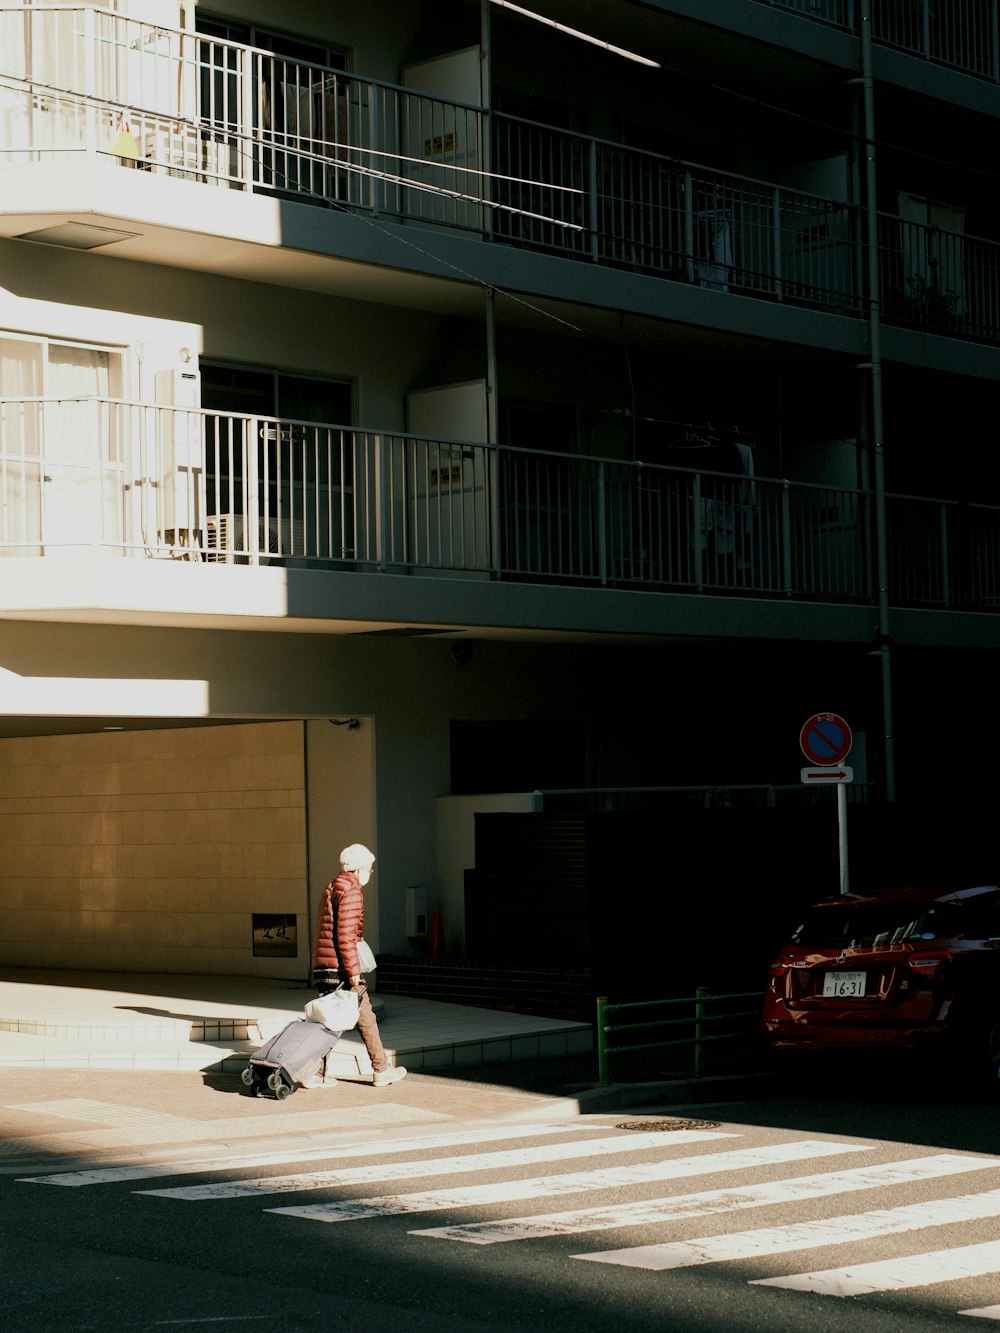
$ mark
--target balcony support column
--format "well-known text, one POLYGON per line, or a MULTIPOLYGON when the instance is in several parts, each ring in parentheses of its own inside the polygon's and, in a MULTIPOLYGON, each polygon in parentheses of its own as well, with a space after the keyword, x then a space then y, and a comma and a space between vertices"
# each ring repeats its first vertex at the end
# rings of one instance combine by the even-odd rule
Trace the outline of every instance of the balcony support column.
POLYGON ((487 498, 487 509, 489 528, 488 538, 492 570, 495 578, 499 580, 502 575, 502 564, 500 544, 500 498, 499 493, 500 477, 498 431, 498 409, 496 335, 496 291, 488 287, 486 294, 486 351, 487 355, 486 376, 486 428, 488 448, 486 452, 487 498))
MULTIPOLYGON (((495 197, 495 189, 491 182, 493 154, 492 144, 492 49, 490 8, 491 0, 481 0, 480 73, 479 79, 480 93, 480 103, 484 113, 477 118, 480 160, 484 173, 482 191, 491 199, 495 197)), ((489 206, 481 209, 483 237, 487 240, 493 239, 493 210, 489 206)))
POLYGON ((870 378, 878 613, 878 648, 881 670, 884 786, 886 801, 895 800, 895 781, 892 677, 885 479, 882 363, 880 343, 880 276, 877 198, 876 143, 875 138, 872 43, 872 0, 861 0, 861 41, 864 149, 865 155, 865 202, 867 257, 867 306, 869 323, 870 359, 868 366, 870 378))
POLYGON ((240 86, 240 127, 237 141, 241 166, 241 173, 246 191, 252 193, 256 183, 256 163, 262 159, 262 151, 258 146, 257 126, 263 126, 263 118, 256 115, 254 89, 255 79, 253 66, 256 58, 248 47, 242 47, 240 51, 240 68, 239 72, 240 86))

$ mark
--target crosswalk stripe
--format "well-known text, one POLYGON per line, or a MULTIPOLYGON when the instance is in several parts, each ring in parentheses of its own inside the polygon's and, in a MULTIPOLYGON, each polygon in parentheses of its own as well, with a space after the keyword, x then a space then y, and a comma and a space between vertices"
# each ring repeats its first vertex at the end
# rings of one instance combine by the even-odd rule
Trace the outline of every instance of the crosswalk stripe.
MULTIPOLYGON (((821 1173, 742 1187, 726 1188, 610 1206, 606 1205, 495 1221, 417 1230, 410 1234, 477 1244, 490 1244, 668 1222, 748 1208, 799 1201, 843 1193, 868 1190, 993 1168, 997 1160, 969 1156, 941 1154, 932 1156, 829 1173, 821 1173)), ((593 1255, 578 1255, 574 1258, 591 1259, 593 1255)))
POLYGON ((994 1320, 1000 1320, 1000 1305, 994 1305, 992 1306, 959 1311, 960 1315, 984 1318, 994 1320))
POLYGON ((841 1268, 754 1280, 751 1285, 770 1286, 842 1297, 932 1285, 947 1281, 1000 1272, 1000 1240, 924 1253, 897 1259, 855 1265, 841 1268))
POLYGON ((694 1130, 685 1130, 556 1143, 489 1153, 468 1154, 447 1158, 430 1158, 392 1164, 378 1164, 349 1168, 336 1168, 318 1172, 289 1174, 242 1181, 137 1191, 152 1196, 198 1201, 312 1190, 337 1185, 351 1185, 461 1174, 584 1157, 617 1156, 667 1145, 687 1144, 740 1137, 736 1134, 694 1130))
POLYGON ((335 1147, 304 1148, 181 1161, 94 1168, 39 1176, 19 1178, 20 1182, 75 1187, 140 1180, 283 1163, 317 1160, 336 1160, 459 1146, 463 1144, 567 1134, 578 1130, 577 1125, 526 1125, 516 1126, 481 1126, 445 1134, 395 1139, 335 1147))
POLYGON ((873 1151, 869 1146, 820 1140, 799 1140, 774 1145, 588 1171, 443 1190, 264 1210, 269 1212, 327 1222, 351 1221, 361 1218, 430 1211, 605 1189, 626 1188, 642 1183, 726 1173, 818 1157, 873 1151))
POLYGON ((863 1240, 959 1222, 1000 1216, 1000 1194, 999 1190, 926 1202, 889 1209, 880 1209, 832 1218, 821 1218, 801 1223, 698 1238, 688 1241, 644 1246, 573 1256, 601 1263, 660 1271, 730 1260, 750 1259, 780 1253, 863 1240))

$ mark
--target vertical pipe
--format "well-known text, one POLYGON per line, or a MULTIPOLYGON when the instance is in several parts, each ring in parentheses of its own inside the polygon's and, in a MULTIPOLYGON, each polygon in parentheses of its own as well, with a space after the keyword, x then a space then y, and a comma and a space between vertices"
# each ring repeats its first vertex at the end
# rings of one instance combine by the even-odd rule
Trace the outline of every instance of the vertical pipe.
POLYGON ((596 263, 600 260, 599 245, 598 220, 598 187, 597 144, 595 139, 590 139, 587 168, 589 181, 589 186, 587 194, 588 202, 587 207, 588 211, 587 226, 590 236, 590 259, 596 263))
POLYGON ((490 447, 486 452, 487 496, 489 529, 487 538, 491 551, 492 567, 498 581, 502 575, 502 566, 500 546, 500 520, 499 507, 500 467, 498 437, 498 407, 496 341, 496 292, 491 286, 486 293, 486 417, 487 443, 490 447))
MULTIPOLYGON (((597 465, 597 574, 602 589, 608 586, 608 509, 607 466, 602 459, 597 465)), ((588 573, 584 568, 581 573, 588 573)))
POLYGON ((792 545, 790 499, 790 482, 783 480, 780 501, 781 533, 782 590, 787 595, 791 594, 793 585, 792 560, 792 545))
POLYGON ((605 1029, 606 1015, 605 1011, 609 1000, 605 997, 599 997, 596 1002, 597 1008, 596 1020, 597 1034, 598 1076, 600 1085, 607 1085, 610 1081, 608 1062, 608 1049, 605 1029))
MULTIPOLYGON (((484 110, 477 118, 478 122, 480 165, 484 174, 479 188, 485 197, 492 199, 495 192, 491 183, 492 161, 492 119, 490 114, 492 102, 492 58, 490 8, 490 0, 481 0, 480 77, 480 105, 484 110)), ((490 239, 493 231, 493 210, 489 206, 480 210, 483 234, 486 239, 490 239)))
POLYGON ((703 1032, 703 1021, 705 1017, 706 1002, 709 996, 707 988, 703 987, 696 987, 695 1012, 694 1067, 694 1074, 696 1078, 701 1077, 703 1070, 703 1056, 702 1052, 703 1032))
POLYGON ((874 489, 878 599, 878 629, 881 666, 884 784, 886 801, 895 801, 895 778, 890 620, 888 597, 888 575, 883 423, 882 368, 880 342, 880 274, 878 239, 872 45, 872 0, 861 0, 861 39, 864 128, 867 241, 867 304, 869 317, 872 444, 874 460, 874 489))
POLYGON ((775 187, 772 192, 772 216, 771 229, 773 292, 778 301, 782 299, 782 254, 781 231, 781 196, 779 187, 775 187))
POLYGON ((847 823, 847 787, 844 781, 837 782, 838 835, 840 882, 840 894, 845 895, 849 893, 849 877, 847 823))
MULTIPOLYGON (((389 447, 388 442, 382 434, 374 434, 370 436, 374 474, 374 484, 369 490, 366 466, 366 490, 364 511, 366 526, 370 531, 371 525, 371 517, 369 506, 371 495, 375 496, 374 535, 375 551, 374 556, 376 569, 381 572, 385 568, 386 558, 385 544, 388 527, 388 517, 387 513, 390 503, 390 484, 391 470, 385 465, 384 452, 389 447)), ((405 509, 405 496, 402 502, 405 509)))

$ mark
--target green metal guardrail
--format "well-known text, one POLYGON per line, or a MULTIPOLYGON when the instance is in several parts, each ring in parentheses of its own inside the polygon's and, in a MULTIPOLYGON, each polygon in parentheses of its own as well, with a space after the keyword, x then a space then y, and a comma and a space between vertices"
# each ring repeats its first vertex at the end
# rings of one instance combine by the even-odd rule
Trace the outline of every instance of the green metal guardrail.
POLYGON ((707 1025, 759 1018, 763 992, 757 991, 712 996, 706 988, 699 987, 694 996, 668 999, 612 1003, 605 997, 597 998, 597 1038, 599 1081, 603 1086, 610 1082, 610 1057, 621 1053, 688 1045, 694 1047, 694 1073, 697 1078, 703 1073, 703 1046, 709 1042, 751 1036, 756 1027, 748 1025, 735 1031, 705 1033, 707 1025), (684 1025, 695 1028, 692 1034, 679 1037, 627 1045, 612 1043, 611 1038, 617 1035, 684 1025), (693 1007, 691 1015, 658 1018, 636 1022, 610 1023, 608 1017, 636 1010, 653 1010, 684 1005, 693 1007), (712 1014, 707 1011, 714 1004, 755 999, 758 1003, 756 1009, 712 1014))

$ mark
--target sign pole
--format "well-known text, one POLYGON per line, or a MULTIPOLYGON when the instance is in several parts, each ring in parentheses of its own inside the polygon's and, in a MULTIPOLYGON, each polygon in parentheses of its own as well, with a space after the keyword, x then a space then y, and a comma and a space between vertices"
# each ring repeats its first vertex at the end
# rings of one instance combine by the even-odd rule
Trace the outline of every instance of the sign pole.
POLYGON ((839 881, 841 896, 849 893, 848 849, 847 844, 847 801, 846 784, 853 781, 853 770, 842 763, 852 749, 853 737, 849 724, 836 713, 818 713, 809 718, 801 729, 799 739, 800 749, 812 766, 801 770, 801 781, 806 784, 833 782, 837 784, 838 835, 839 859, 839 881))
POLYGON ((848 852, 847 839, 847 788, 845 783, 837 783, 838 835, 840 875, 840 893, 844 895, 850 893, 849 886, 848 852))

